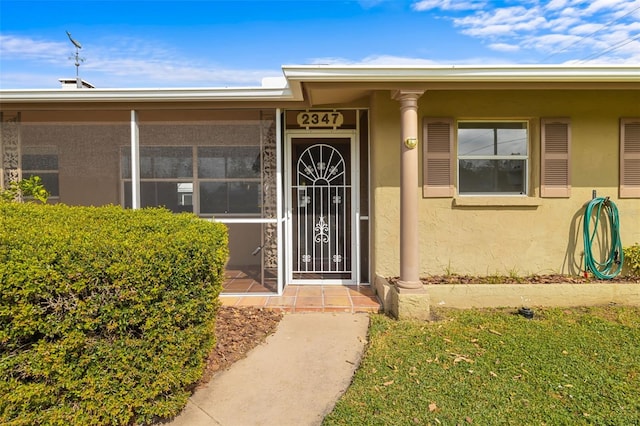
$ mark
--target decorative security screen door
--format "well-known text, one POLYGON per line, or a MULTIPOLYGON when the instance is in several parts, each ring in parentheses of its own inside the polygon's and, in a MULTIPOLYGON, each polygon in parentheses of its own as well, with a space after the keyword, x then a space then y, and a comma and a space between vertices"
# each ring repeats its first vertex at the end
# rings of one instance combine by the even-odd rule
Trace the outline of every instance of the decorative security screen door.
POLYGON ((354 282, 353 265, 353 232, 351 154, 351 138, 291 138, 291 213, 291 278, 294 283, 305 284, 348 284, 354 282))

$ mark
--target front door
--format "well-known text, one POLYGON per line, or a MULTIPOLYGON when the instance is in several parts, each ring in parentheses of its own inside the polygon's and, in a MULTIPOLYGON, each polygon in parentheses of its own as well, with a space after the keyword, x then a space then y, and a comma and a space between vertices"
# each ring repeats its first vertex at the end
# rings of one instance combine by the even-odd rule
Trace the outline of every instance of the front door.
POLYGON ((353 140, 352 136, 342 137, 328 136, 330 137, 290 137, 289 193, 290 219, 289 281, 296 284, 353 284, 355 280, 354 268, 355 262, 354 210, 355 198, 352 170, 353 140))

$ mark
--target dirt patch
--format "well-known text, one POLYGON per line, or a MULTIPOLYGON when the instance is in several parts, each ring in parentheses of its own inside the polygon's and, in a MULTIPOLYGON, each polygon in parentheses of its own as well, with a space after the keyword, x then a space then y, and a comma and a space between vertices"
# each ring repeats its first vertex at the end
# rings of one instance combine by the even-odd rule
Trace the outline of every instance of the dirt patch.
POLYGON ((252 307, 234 307, 220 306, 216 322, 216 346, 209 356, 205 372, 198 384, 200 386, 208 382, 216 372, 227 368, 237 361, 245 357, 249 351, 265 341, 268 336, 274 333, 283 315, 281 311, 252 307))

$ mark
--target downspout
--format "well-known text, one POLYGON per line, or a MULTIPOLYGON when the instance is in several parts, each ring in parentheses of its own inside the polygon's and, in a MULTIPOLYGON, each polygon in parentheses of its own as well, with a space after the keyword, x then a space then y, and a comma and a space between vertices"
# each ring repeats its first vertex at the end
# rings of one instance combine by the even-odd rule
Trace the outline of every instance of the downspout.
POLYGON ((425 91, 400 90, 394 93, 393 98, 400 102, 401 122, 401 160, 400 207, 400 278, 396 285, 399 292, 420 292, 424 291, 419 275, 418 188, 419 159, 418 140, 418 100, 425 91))

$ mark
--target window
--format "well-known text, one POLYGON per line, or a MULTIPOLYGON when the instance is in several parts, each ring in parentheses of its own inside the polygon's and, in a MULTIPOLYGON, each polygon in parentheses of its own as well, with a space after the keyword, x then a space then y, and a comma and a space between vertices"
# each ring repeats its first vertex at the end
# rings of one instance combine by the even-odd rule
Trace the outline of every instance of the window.
POLYGON ((200 195, 200 212, 203 214, 260 213, 260 150, 259 146, 233 146, 231 147, 198 147, 198 171, 200 195))
POLYGON ((22 179, 28 179, 33 176, 37 176, 41 178, 43 186, 49 193, 51 197, 55 198, 59 197, 59 185, 58 158, 57 147, 53 146, 25 146, 22 149, 21 163, 22 161, 22 179))
MULTIPOLYGON (((162 147, 146 146, 140 148, 140 195, 142 207, 149 207, 162 206, 174 212, 193 212, 192 196, 193 192, 193 151, 191 147, 162 147)), ((122 176, 124 180, 125 207, 131 207, 131 168, 130 151, 123 149, 122 154, 122 176)))
MULTIPOLYGON (((250 146, 186 147, 169 147, 147 146, 140 147, 141 207, 163 206, 175 212, 192 212, 203 215, 224 215, 229 214, 256 215, 261 213, 261 177, 260 146, 250 146)), ((122 176, 124 183, 124 197, 125 207, 131 207, 131 158, 128 149, 122 148, 122 176)))
POLYGON ((458 123, 458 194, 463 195, 526 195, 528 182, 528 127, 527 122, 501 122, 463 121, 458 123))

